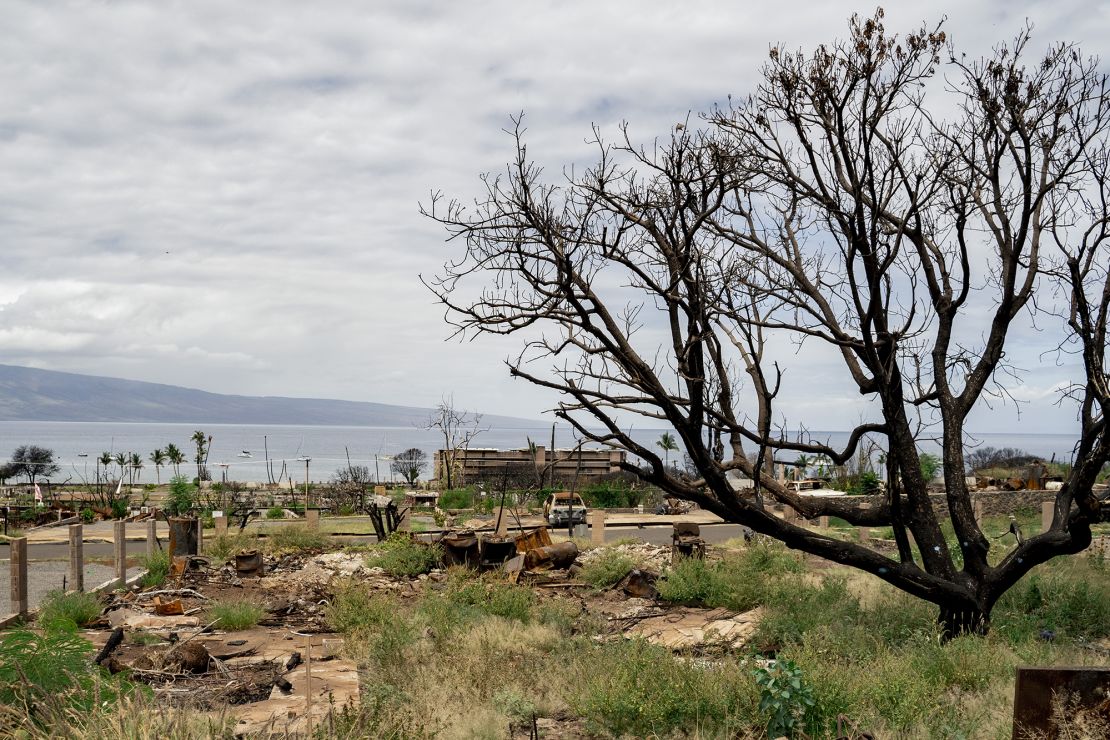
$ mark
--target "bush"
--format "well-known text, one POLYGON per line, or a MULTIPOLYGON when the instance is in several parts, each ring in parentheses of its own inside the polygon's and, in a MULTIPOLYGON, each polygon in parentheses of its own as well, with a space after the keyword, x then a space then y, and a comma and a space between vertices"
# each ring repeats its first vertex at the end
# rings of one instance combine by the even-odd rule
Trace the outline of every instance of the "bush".
POLYGON ((215 603, 209 608, 210 621, 215 621, 218 629, 229 631, 236 631, 248 629, 256 625, 265 615, 265 611, 262 606, 254 602, 246 600, 238 600, 215 603))
POLYGON ((805 713, 815 705, 812 689, 803 680, 801 672, 794 663, 788 660, 779 660, 771 665, 758 668, 754 671, 755 680, 761 691, 760 711, 768 715, 767 728, 767 736, 775 738, 783 736, 792 737, 801 723, 805 713))
POLYGON ((619 484, 608 482, 598 482, 587 487, 580 493, 587 506, 594 508, 615 508, 629 506, 629 498, 627 489, 619 484))
POLYGON ((447 597, 455 606, 473 610, 477 612, 527 623, 531 621, 533 607, 535 603, 535 595, 531 589, 497 580, 474 579, 456 582, 449 587, 447 597))
POLYGON ((280 506, 272 506, 266 510, 266 518, 272 520, 284 519, 284 508, 280 506))
POLYGON ((89 524, 93 522, 96 517, 96 513, 90 508, 83 508, 80 512, 80 517, 83 523, 89 524))
POLYGON ((182 516, 191 510, 195 503, 194 486, 190 484, 187 478, 179 475, 171 478, 169 495, 166 500, 166 512, 172 516, 182 516))
POLYGON ((627 555, 611 549, 606 549, 581 570, 578 576, 579 579, 599 589, 607 588, 615 584, 625 577, 635 566, 633 560, 627 555))
POLYGON ((665 600, 683 604, 727 607, 739 611, 749 610, 766 602, 782 581, 784 575, 802 573, 803 567, 800 559, 779 543, 762 542, 753 544, 741 554, 730 554, 720 561, 714 562, 692 558, 683 558, 674 562, 671 569, 658 583, 659 595, 665 600))
POLYGON ((100 616, 101 606, 93 594, 82 592, 67 594, 61 591, 51 591, 46 596, 40 607, 39 614, 39 622, 44 628, 75 630, 92 622, 100 616))
POLYGON ((153 587, 162 585, 166 580, 170 572, 171 558, 167 551, 158 549, 151 555, 144 555, 138 559, 147 572, 142 578, 142 587, 153 587))
POLYGON ((473 495, 469 489, 452 489, 441 493, 438 500, 438 507, 444 509, 465 509, 473 507, 473 495))
POLYGON ((442 559, 442 550, 439 545, 430 545, 419 542, 406 535, 394 533, 376 547, 370 558, 370 565, 380 567, 392 576, 409 577, 426 573, 439 565, 442 559))
POLYGON ((258 539, 257 535, 238 532, 229 534, 222 534, 205 541, 204 549, 207 555, 219 562, 226 562, 242 551, 258 549, 258 539))
POLYGON ((128 516, 130 508, 130 500, 126 497, 114 499, 111 502, 110 506, 112 517, 116 519, 122 519, 128 516))
POLYGON ((48 715, 59 716, 69 712, 77 716, 111 712, 120 696, 130 692, 133 688, 122 680, 103 677, 97 669, 91 668, 88 658, 93 649, 90 643, 72 631, 48 629, 43 632, 19 629, 0 634, 0 734, 7 737, 24 735, 37 736, 41 734, 41 724, 48 715))

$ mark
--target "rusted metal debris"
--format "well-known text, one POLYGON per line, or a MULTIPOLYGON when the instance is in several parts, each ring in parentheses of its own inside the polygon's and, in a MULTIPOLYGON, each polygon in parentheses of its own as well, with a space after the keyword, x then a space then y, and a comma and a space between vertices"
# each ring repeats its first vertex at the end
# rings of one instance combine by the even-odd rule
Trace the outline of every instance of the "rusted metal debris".
POLYGON ((1061 731, 1057 724, 1053 709, 1054 697, 1068 701, 1068 710, 1089 711, 1110 722, 1110 667, 1035 667, 1025 666, 1016 668, 1013 732, 1012 737, 1016 740, 1035 737, 1058 737, 1061 731))
POLYGON ((700 528, 698 524, 691 522, 675 522, 673 526, 672 543, 672 558, 683 557, 695 557, 699 559, 704 559, 706 551, 705 541, 700 536, 700 528))
POLYGON ((264 569, 264 562, 261 552, 255 549, 241 552, 235 555, 235 566, 236 574, 240 576, 261 576, 264 569))
POLYGON ((440 541, 444 554, 444 565, 449 566, 455 565, 471 568, 477 568, 480 562, 479 545, 479 537, 472 531, 466 530, 447 533, 440 541))
POLYGON ((559 569, 569 568, 577 558, 579 550, 576 544, 572 540, 556 544, 530 549, 523 556, 523 566, 525 570, 559 569))
POLYGON ((659 575, 650 571, 638 569, 632 569, 618 584, 625 594, 633 597, 653 600, 658 597, 658 591, 655 585, 659 575))

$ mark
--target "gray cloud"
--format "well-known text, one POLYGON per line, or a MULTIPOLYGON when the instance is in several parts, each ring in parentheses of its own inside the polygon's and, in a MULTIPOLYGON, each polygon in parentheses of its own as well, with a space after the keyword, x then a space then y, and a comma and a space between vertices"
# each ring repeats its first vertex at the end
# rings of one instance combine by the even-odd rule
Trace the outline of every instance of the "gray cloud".
MULTIPOLYGON (((499 3, 6 3, 0 35, 0 172, 0 216, 6 268, 0 278, 0 361, 195 386, 222 392, 323 396, 429 405, 451 391, 459 403, 497 413, 535 416, 556 400, 508 378, 500 359, 518 349, 515 342, 444 343, 448 330, 416 274, 433 272, 449 252, 440 230, 417 215, 417 205, 433 188, 464 197, 479 193, 478 173, 499 170, 511 151, 502 130, 512 112, 527 111, 531 149, 554 175, 564 163, 588 161, 590 123, 612 133, 623 118, 646 141, 695 111, 750 89, 770 43, 808 47, 842 33, 854 6, 839 2, 757 6, 739 3, 499 3)), ((1013 33, 1027 16, 1042 30, 1037 38, 1086 40, 1092 52, 1110 29, 1104 7, 1080 3, 1010 4, 967 1, 958 7, 889 11, 888 26, 902 29, 949 12, 948 29, 963 47, 978 53, 1013 33)), ((832 385, 820 401, 791 408, 791 416, 808 414, 812 428, 835 426, 858 401, 832 385)), ((1053 366, 1030 380, 1029 397, 1067 377, 1069 370, 1053 366)))

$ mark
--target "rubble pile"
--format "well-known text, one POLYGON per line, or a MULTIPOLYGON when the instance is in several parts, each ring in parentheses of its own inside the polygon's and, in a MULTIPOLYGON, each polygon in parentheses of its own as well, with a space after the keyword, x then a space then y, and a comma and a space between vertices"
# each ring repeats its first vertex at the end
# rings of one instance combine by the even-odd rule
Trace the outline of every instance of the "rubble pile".
POLYGON ((639 568, 660 573, 670 567, 672 558, 671 547, 644 543, 626 543, 611 547, 590 549, 579 555, 579 564, 588 565, 608 552, 628 556, 639 568))

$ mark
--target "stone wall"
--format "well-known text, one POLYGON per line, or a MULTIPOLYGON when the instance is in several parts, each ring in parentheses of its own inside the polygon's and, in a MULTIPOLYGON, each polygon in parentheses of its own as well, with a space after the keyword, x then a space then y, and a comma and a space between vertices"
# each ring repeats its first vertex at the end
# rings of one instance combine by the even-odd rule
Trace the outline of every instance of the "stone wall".
MULTIPOLYGON (((1057 492, 1045 490, 1025 490, 1021 491, 974 491, 971 496, 973 504, 978 503, 982 505, 982 514, 986 516, 1012 514, 1021 509, 1033 509, 1039 513, 1043 502, 1054 501, 1057 492)), ((931 494, 930 496, 935 510, 939 516, 947 516, 947 502, 944 494, 931 494)))

